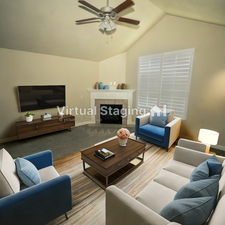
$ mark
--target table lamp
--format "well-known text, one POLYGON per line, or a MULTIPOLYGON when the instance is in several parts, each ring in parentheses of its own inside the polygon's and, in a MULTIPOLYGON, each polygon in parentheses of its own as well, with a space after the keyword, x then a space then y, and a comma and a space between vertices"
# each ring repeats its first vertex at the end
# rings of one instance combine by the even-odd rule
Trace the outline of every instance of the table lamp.
POLYGON ((199 133, 198 140, 207 145, 206 152, 209 153, 210 145, 216 145, 218 141, 219 134, 218 132, 206 129, 200 129, 199 133))

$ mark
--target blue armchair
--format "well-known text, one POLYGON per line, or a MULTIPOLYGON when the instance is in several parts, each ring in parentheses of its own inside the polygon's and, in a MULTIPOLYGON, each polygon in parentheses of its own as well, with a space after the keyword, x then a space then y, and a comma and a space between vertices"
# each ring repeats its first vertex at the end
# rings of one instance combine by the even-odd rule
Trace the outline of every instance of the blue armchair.
POLYGON ((52 152, 49 150, 39 153, 24 157, 26 159, 34 164, 39 171, 41 178, 42 182, 38 184, 31 187, 27 187, 19 192, 9 195, 0 199, 0 225, 43 225, 60 216, 67 213, 67 212, 72 209, 71 179, 68 175, 59 175, 53 166, 52 152))
MULTIPOLYGON (((151 125, 151 114, 149 113, 144 115, 143 115, 136 118, 135 128, 135 132, 136 140, 138 136, 139 137, 152 143, 163 147, 167 150, 168 150, 178 137, 180 132, 181 122, 181 118, 168 116, 169 121, 166 125, 165 127, 151 125)), ((174 113, 176 112, 172 111, 170 111, 174 113)))

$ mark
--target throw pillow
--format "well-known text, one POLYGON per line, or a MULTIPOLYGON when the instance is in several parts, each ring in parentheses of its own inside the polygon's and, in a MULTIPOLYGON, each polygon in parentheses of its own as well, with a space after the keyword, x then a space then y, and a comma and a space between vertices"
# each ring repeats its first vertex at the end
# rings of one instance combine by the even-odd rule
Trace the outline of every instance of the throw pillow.
POLYGON ((219 174, 215 174, 217 175, 210 176, 209 179, 215 179, 219 180, 221 177, 221 175, 219 174))
POLYGON ((213 208, 215 197, 201 197, 199 198, 195 198, 181 199, 175 200, 171 202, 162 209, 159 214, 171 222, 175 222, 179 223, 183 225, 202 225, 208 218, 213 208))
POLYGON ((15 161, 17 170, 17 173, 19 177, 24 184, 29 187, 41 183, 41 180, 40 175, 36 167, 29 161, 25 159, 21 158, 17 158, 15 161))
POLYGON ((20 182, 19 178, 16 173, 16 167, 13 159, 9 153, 8 153, 4 148, 0 150, 0 198, 16 193, 20 191, 20 182))
POLYGON ((200 180, 193 182, 187 184, 180 188, 176 194, 174 198, 174 200, 187 198, 204 197, 210 197, 215 196, 216 198, 218 193, 219 187, 219 177, 214 177, 214 179, 208 179, 200 180))
POLYGON ((208 159, 207 160, 208 165, 209 169, 209 176, 211 176, 217 174, 221 174, 222 169, 223 169, 222 165, 217 159, 215 155, 214 155, 208 159))
POLYGON ((209 169, 207 161, 204 161, 204 162, 200 164, 200 165, 195 168, 191 174, 190 178, 190 182, 206 179, 209 177, 209 169))
POLYGON ((150 122, 151 125, 160 126, 160 127, 164 127, 166 126, 167 118, 169 113, 161 112, 156 112, 155 112, 153 117, 152 115, 152 118, 150 122))

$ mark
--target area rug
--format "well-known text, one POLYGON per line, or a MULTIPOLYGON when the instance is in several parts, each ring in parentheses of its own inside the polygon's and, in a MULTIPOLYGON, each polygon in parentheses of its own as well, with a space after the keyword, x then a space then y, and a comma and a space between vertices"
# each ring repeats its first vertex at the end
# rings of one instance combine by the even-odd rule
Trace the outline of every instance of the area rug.
MULTIPOLYGON (((105 140, 112 137, 116 135, 118 129, 119 129, 123 126, 120 124, 103 124, 96 126, 94 124, 89 126, 90 125, 77 126, 73 128, 71 132, 67 130, 60 131, 27 139, 27 143, 25 140, 19 140, 0 144, 0 149, 5 148, 10 154, 13 158, 22 157, 42 151, 47 150, 51 150, 53 153, 54 160, 59 159, 66 156, 82 150, 93 145, 98 142, 105 140)), ((129 127, 130 132, 134 132, 134 127, 129 127)))
MULTIPOLYGON (((54 165, 59 174, 67 174, 71 177, 72 187, 72 195, 73 209, 67 213, 69 218, 70 219, 66 220, 64 215, 50 222, 48 225, 56 225, 60 224, 65 225, 70 225, 74 224, 79 225, 105 225, 105 191, 83 174, 83 170, 81 156, 80 152, 79 152, 54 161, 54 165)), ((115 185, 129 195, 134 197, 154 178, 173 156, 174 150, 172 146, 168 152, 161 148, 157 146, 153 146, 146 151, 144 163, 142 164, 136 169, 116 183, 115 185)))

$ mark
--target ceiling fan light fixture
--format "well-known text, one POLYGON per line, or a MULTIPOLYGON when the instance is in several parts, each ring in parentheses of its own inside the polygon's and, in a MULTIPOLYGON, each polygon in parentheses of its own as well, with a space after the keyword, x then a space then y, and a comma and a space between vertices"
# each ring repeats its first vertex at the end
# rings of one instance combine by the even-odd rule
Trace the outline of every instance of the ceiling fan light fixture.
POLYGON ((101 30, 106 31, 111 31, 116 29, 116 26, 114 22, 107 16, 106 17, 99 26, 101 30))
POLYGON ((78 0, 78 2, 84 5, 90 9, 96 12, 99 16, 99 17, 77 20, 76 23, 81 23, 88 22, 96 20, 100 20, 101 22, 101 24, 99 26, 101 30, 105 32, 109 32, 114 33, 113 32, 116 28, 116 24, 113 22, 122 22, 134 25, 139 25, 140 21, 122 17, 117 16, 117 14, 130 7, 136 4, 134 2, 133 0, 126 0, 115 8, 109 6, 109 0, 107 0, 107 6, 105 6, 100 9, 97 8, 86 1, 84 0, 78 0))

